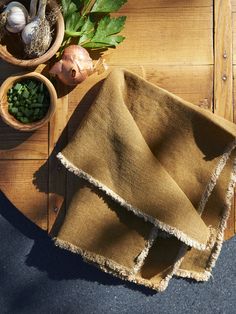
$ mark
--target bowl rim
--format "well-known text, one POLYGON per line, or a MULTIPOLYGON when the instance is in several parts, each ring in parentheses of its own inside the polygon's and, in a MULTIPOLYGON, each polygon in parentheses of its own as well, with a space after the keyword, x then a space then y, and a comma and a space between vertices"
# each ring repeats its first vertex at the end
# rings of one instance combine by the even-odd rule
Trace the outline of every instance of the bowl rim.
MULTIPOLYGON (((3 44, 2 46, 0 42, 0 58, 11 64, 23 67, 34 67, 46 62, 54 56, 60 47, 63 41, 64 37, 64 30, 65 26, 64 23, 64 19, 61 12, 59 10, 58 14, 58 18, 55 25, 56 25, 56 35, 54 40, 50 48, 41 56, 37 58, 29 59, 21 59, 16 57, 3 49, 3 44)), ((51 6, 55 5, 57 3, 55 0, 51 0, 49 4, 47 5, 51 6)), ((10 2, 12 0, 6 0, 10 2)))
POLYGON ((47 123, 48 123, 55 113, 56 110, 57 96, 56 90, 54 86, 50 81, 50 80, 43 75, 37 72, 30 72, 26 73, 15 74, 10 76, 2 83, 0 89, 0 116, 5 123, 11 127, 19 131, 30 132, 36 130, 40 128, 47 123), (8 113, 8 111, 3 108, 8 108, 7 103, 8 105, 7 96, 7 92, 15 83, 28 78, 32 78, 40 81, 44 83, 48 90, 50 97, 50 105, 47 113, 41 120, 31 123, 22 123, 13 116, 8 113), (16 123, 12 123, 13 120, 16 123))

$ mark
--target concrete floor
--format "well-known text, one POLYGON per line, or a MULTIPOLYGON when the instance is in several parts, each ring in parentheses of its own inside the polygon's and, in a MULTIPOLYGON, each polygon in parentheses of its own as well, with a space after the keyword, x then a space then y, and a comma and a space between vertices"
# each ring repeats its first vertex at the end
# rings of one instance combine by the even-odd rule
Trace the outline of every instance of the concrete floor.
POLYGON ((196 283, 188 280, 178 279, 173 279, 165 293, 157 294, 152 291, 114 278, 83 262, 80 257, 55 247, 50 240, 47 235, 29 221, 14 208, 4 197, 0 194, 0 236, 1 240, 0 257, 0 314, 10 313, 55 314, 63 313, 68 314, 132 313, 136 314, 156 313, 160 314, 189 313, 218 313, 232 314, 236 312, 236 237, 226 242, 223 247, 220 257, 214 270, 212 279, 206 283, 196 283))

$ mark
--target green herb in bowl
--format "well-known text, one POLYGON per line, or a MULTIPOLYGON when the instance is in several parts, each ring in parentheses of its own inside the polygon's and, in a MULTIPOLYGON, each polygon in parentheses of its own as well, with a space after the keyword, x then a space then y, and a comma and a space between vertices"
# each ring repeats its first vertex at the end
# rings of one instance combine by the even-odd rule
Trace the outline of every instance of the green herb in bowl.
POLYGON ((8 91, 7 95, 8 105, 8 112, 16 119, 22 123, 26 124, 36 122, 44 118, 48 111, 50 104, 50 96, 47 88, 44 84, 38 80, 34 79, 25 79, 15 83, 8 91))

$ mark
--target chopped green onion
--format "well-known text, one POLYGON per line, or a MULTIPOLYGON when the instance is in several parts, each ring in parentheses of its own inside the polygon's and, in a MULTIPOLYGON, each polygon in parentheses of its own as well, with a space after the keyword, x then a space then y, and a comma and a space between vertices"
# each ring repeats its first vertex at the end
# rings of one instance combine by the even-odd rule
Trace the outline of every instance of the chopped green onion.
POLYGON ((19 121, 23 123, 30 123, 38 121, 42 119, 46 115, 49 108, 50 102, 50 96, 47 87, 41 82, 37 80, 26 79, 16 83, 10 88, 7 93, 8 99, 8 109, 9 113, 15 117, 19 121))

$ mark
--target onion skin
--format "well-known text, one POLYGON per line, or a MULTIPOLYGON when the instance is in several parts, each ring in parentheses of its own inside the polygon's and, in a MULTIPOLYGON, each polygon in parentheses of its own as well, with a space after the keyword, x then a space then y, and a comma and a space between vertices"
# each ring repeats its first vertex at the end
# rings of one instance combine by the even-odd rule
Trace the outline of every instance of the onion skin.
POLYGON ((62 57, 60 61, 54 64, 54 65, 49 72, 54 75, 57 75, 60 80, 66 85, 71 86, 75 86, 83 81, 90 75, 94 73, 94 69, 93 62, 89 55, 88 51, 82 47, 78 45, 71 45, 65 49, 62 57))

